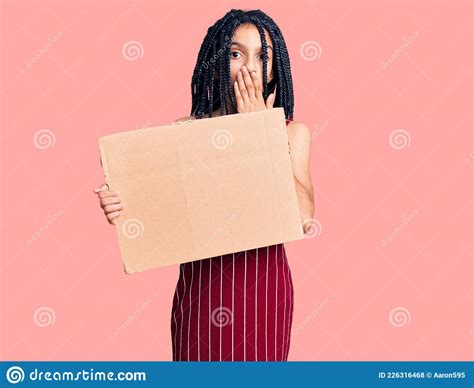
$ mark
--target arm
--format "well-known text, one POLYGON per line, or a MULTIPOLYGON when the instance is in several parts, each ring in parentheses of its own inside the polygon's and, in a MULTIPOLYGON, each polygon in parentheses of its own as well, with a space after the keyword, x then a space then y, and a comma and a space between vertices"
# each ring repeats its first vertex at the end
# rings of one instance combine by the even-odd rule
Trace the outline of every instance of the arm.
POLYGON ((314 193, 312 181, 310 174, 311 140, 309 129, 304 123, 294 121, 289 123, 288 128, 288 135, 290 150, 290 155, 295 182, 296 191, 298 199, 301 218, 305 234, 307 233, 313 223, 308 221, 312 220, 314 216, 314 193))
POLYGON ((313 190, 309 191, 295 178, 296 191, 298 199, 301 218, 305 234, 313 223, 307 222, 313 218, 314 210, 314 196, 312 191, 313 190))

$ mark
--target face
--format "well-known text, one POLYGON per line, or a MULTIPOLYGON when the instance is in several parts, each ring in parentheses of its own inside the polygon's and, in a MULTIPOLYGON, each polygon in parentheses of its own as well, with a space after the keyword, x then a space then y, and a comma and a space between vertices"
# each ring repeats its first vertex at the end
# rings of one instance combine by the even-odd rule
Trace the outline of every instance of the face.
MULTIPOLYGON (((256 70, 258 79, 259 79, 261 84, 263 84, 263 52, 261 45, 260 36, 257 27, 253 24, 241 24, 234 32, 231 49, 230 60, 230 69, 232 86, 237 79, 238 71, 245 65, 249 71, 256 70)), ((270 36, 265 28, 265 36, 267 47, 267 82, 271 81, 273 74, 272 68, 273 56, 273 44, 270 36)))

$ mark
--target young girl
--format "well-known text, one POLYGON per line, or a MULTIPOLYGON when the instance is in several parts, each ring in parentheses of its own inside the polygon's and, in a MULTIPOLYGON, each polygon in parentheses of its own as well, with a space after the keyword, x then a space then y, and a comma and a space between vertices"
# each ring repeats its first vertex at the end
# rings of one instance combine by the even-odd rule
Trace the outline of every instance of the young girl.
MULTIPOLYGON (((171 312, 171 333, 173 361, 286 361, 288 357, 294 306, 293 284, 284 244, 280 244, 248 250, 181 264, 171 312)), ((191 83, 192 101, 191 116, 180 118, 176 122, 280 107, 284 108, 287 126, 291 158, 304 233, 310 233, 313 216, 313 189, 309 170, 310 154, 310 137, 308 127, 300 122, 293 121, 293 90, 290 63, 286 45, 280 30, 273 20, 260 10, 246 11, 233 9, 209 28, 200 49, 191 83)), ((105 184, 95 191, 109 223, 114 225, 123 208, 120 197, 105 184)))

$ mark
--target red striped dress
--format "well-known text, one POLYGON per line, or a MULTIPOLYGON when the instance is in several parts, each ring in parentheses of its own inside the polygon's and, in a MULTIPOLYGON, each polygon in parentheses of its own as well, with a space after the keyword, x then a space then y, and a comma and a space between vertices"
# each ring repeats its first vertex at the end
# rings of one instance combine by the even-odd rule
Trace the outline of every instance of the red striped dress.
POLYGON ((180 272, 174 295, 171 316, 171 329, 173 361, 287 361, 290 344, 290 337, 293 315, 294 295, 292 278, 283 242, 275 245, 242 251, 191 262, 180 264, 180 272))

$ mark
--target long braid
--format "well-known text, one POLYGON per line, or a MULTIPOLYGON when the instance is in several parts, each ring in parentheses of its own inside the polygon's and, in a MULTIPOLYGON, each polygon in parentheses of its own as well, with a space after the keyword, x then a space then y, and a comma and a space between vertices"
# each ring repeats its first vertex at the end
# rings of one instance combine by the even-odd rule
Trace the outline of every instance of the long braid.
POLYGON ((209 55, 208 54, 213 44, 215 44, 215 37, 219 32, 221 24, 223 26, 232 15, 227 14, 221 19, 212 26, 208 28, 206 36, 201 46, 196 63, 193 74, 192 79, 191 91, 192 95, 192 111, 195 111, 199 104, 200 97, 203 92, 201 83, 202 83, 201 78, 206 78, 205 73, 202 77, 203 70, 210 70, 209 67, 205 68, 204 63, 208 64, 207 63, 206 59, 209 55))
MULTIPOLYGON (((210 97, 209 98, 208 111, 212 113, 213 112, 214 102, 214 83, 215 85, 214 77, 214 73, 213 69, 208 73, 211 74, 211 78, 209 94, 210 97)), ((212 50, 213 56, 213 58, 216 53, 216 43, 214 40, 212 50)))
MULTIPOLYGON (((226 69, 227 68, 223 65, 223 61, 225 57, 230 56, 228 55, 227 54, 227 47, 226 50, 224 54, 219 57, 219 70, 220 70, 219 74, 220 96, 220 101, 224 101, 227 102, 226 94, 226 90, 225 86, 223 87, 224 82, 227 77, 231 77, 227 74, 226 69)), ((224 47, 224 36, 229 36, 227 35, 221 34, 220 41, 220 47, 224 47)), ((227 110, 224 106, 224 104, 220 104, 221 106, 221 115, 227 114, 227 110)), ((224 32, 226 33, 225 29, 224 32)))
POLYGON ((267 49, 268 51, 265 35, 264 29, 261 23, 258 19, 259 18, 254 18, 255 20, 255 24, 258 30, 260 36, 263 54, 264 54, 263 67, 263 93, 264 99, 266 99, 268 95, 267 73, 267 68, 268 56, 267 49))
POLYGON ((281 105, 284 107, 287 118, 293 119, 293 109, 294 105, 293 96, 293 88, 291 72, 291 68, 287 49, 286 44, 279 28, 275 25, 273 26, 275 39, 280 43, 277 46, 277 55, 279 64, 281 64, 277 68, 281 70, 280 75, 285 79, 280 80, 282 94, 281 105))
POLYGON ((241 24, 237 18, 232 24, 228 25, 226 32, 229 37, 229 43, 228 48, 223 59, 225 72, 225 77, 226 84, 223 92, 226 110, 226 115, 232 110, 237 111, 237 102, 236 102, 233 90, 233 86, 231 82, 230 71, 230 44, 232 41, 232 37, 239 24, 241 24))
POLYGON ((278 61, 277 68, 283 70, 280 74, 279 85, 283 94, 279 95, 277 89, 277 96, 274 106, 283 106, 284 108, 286 117, 293 120, 294 102, 294 96, 290 62, 287 47, 280 29, 273 21, 273 20, 265 14, 265 17, 271 30, 270 34, 273 40, 279 42, 275 45, 278 52, 278 61))
POLYGON ((286 79, 286 83, 285 81, 288 97, 287 102, 288 102, 287 106, 289 118, 292 119, 293 117, 294 98, 294 94, 292 84, 291 66, 288 53, 285 42, 281 37, 282 51, 281 55, 283 63, 283 66, 285 70, 284 73, 286 79))

